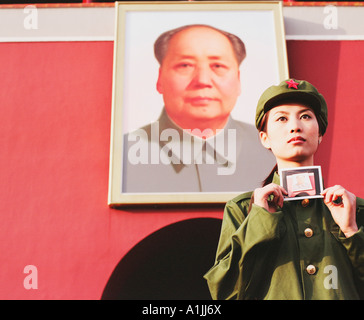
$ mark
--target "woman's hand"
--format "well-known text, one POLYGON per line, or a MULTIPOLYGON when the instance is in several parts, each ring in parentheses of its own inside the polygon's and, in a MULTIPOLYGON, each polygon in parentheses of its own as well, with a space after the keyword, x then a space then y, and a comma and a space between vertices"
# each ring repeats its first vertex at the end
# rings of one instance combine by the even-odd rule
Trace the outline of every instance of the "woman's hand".
POLYGON ((356 220, 356 196, 345 189, 341 186, 337 185, 326 189, 321 193, 324 197, 324 202, 330 211, 333 218, 335 222, 340 228, 346 237, 349 237, 358 231, 356 220))
POLYGON ((264 208, 271 213, 276 212, 278 207, 283 207, 284 195, 288 195, 285 189, 277 184, 272 183, 260 188, 254 189, 254 204, 264 208))

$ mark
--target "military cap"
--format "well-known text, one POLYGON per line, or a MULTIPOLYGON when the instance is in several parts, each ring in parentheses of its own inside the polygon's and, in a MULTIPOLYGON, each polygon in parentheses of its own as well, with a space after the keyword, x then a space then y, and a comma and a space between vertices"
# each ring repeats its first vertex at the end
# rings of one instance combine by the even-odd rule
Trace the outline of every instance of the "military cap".
POLYGON ((317 118, 320 127, 321 135, 325 133, 328 124, 327 115, 327 105, 324 98, 312 84, 304 80, 287 79, 289 80, 282 81, 279 85, 274 85, 265 90, 258 101, 256 112, 255 124, 258 130, 264 115, 272 108, 281 104, 293 102, 300 103, 312 108, 317 118))

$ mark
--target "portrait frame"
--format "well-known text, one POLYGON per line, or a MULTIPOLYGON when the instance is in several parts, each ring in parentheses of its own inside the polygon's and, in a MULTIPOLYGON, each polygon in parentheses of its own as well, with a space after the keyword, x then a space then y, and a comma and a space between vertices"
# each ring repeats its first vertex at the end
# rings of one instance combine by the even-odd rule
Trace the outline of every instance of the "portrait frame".
POLYGON ((288 196, 283 197, 285 201, 290 201, 306 199, 323 198, 321 194, 323 190, 323 182, 322 175, 321 166, 306 166, 304 167, 281 169, 279 173, 280 174, 281 186, 288 192, 288 196))
MULTIPOLYGON (((195 2, 167 1, 165 2, 115 2, 115 30, 113 76, 110 152, 109 185, 108 204, 112 206, 147 204, 175 204, 188 203, 192 204, 217 203, 224 203, 237 195, 250 190, 200 192, 130 192, 124 190, 124 185, 129 181, 124 178, 125 134, 156 120, 164 104, 155 89, 159 66, 153 54, 153 44, 157 36, 167 30, 189 24, 207 24, 229 32, 242 29, 248 34, 244 40, 246 44, 255 41, 247 50, 247 59, 255 59, 255 63, 250 63, 243 74, 247 74, 246 79, 242 79, 242 100, 239 104, 250 105, 244 111, 233 109, 237 116, 253 126, 254 122, 256 104, 262 92, 268 87, 289 78, 282 8, 282 3, 278 1, 233 1, 223 2, 207 1, 195 2), (249 30, 256 30, 259 25, 262 30, 258 36, 249 30), (143 61, 144 66, 137 66, 138 61, 143 61), (247 27, 240 27, 243 20, 247 27), (146 101, 141 101, 142 95, 146 101), (245 116, 239 117, 239 112, 245 116), (142 87, 143 94, 139 94, 142 87)), ((274 164, 270 157, 266 170, 270 170, 274 164)))

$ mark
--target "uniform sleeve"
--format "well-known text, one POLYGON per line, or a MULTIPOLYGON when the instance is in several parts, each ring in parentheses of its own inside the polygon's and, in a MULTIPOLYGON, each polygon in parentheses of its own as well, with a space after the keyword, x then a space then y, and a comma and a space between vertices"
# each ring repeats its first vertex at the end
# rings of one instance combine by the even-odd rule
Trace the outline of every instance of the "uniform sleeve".
POLYGON ((220 238, 219 242, 214 266, 206 273, 205 278, 207 280, 211 295, 213 299, 254 299, 257 295, 257 291, 264 283, 263 279, 269 275, 269 261, 275 256, 275 249, 278 245, 278 241, 284 232, 285 228, 282 217, 283 213, 282 211, 271 213, 264 209, 253 204, 249 213, 247 207, 249 203, 245 205, 239 205, 235 202, 229 201, 225 208, 220 238))
POLYGON ((350 237, 346 238, 342 232, 339 232, 338 239, 343 245, 347 251, 347 253, 353 267, 353 271, 356 285, 358 293, 359 293, 360 299, 364 299, 364 200, 359 198, 357 200, 357 222, 359 230, 354 234, 350 237))

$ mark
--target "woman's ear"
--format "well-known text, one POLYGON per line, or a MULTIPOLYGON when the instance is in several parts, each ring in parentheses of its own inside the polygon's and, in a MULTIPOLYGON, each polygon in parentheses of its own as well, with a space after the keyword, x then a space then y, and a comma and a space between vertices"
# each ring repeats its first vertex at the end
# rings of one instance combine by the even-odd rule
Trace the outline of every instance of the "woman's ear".
POLYGON ((319 135, 318 142, 318 144, 321 144, 323 137, 322 135, 319 135))
POLYGON ((266 149, 270 150, 271 148, 268 137, 266 132, 262 131, 259 132, 259 137, 262 144, 266 149))

